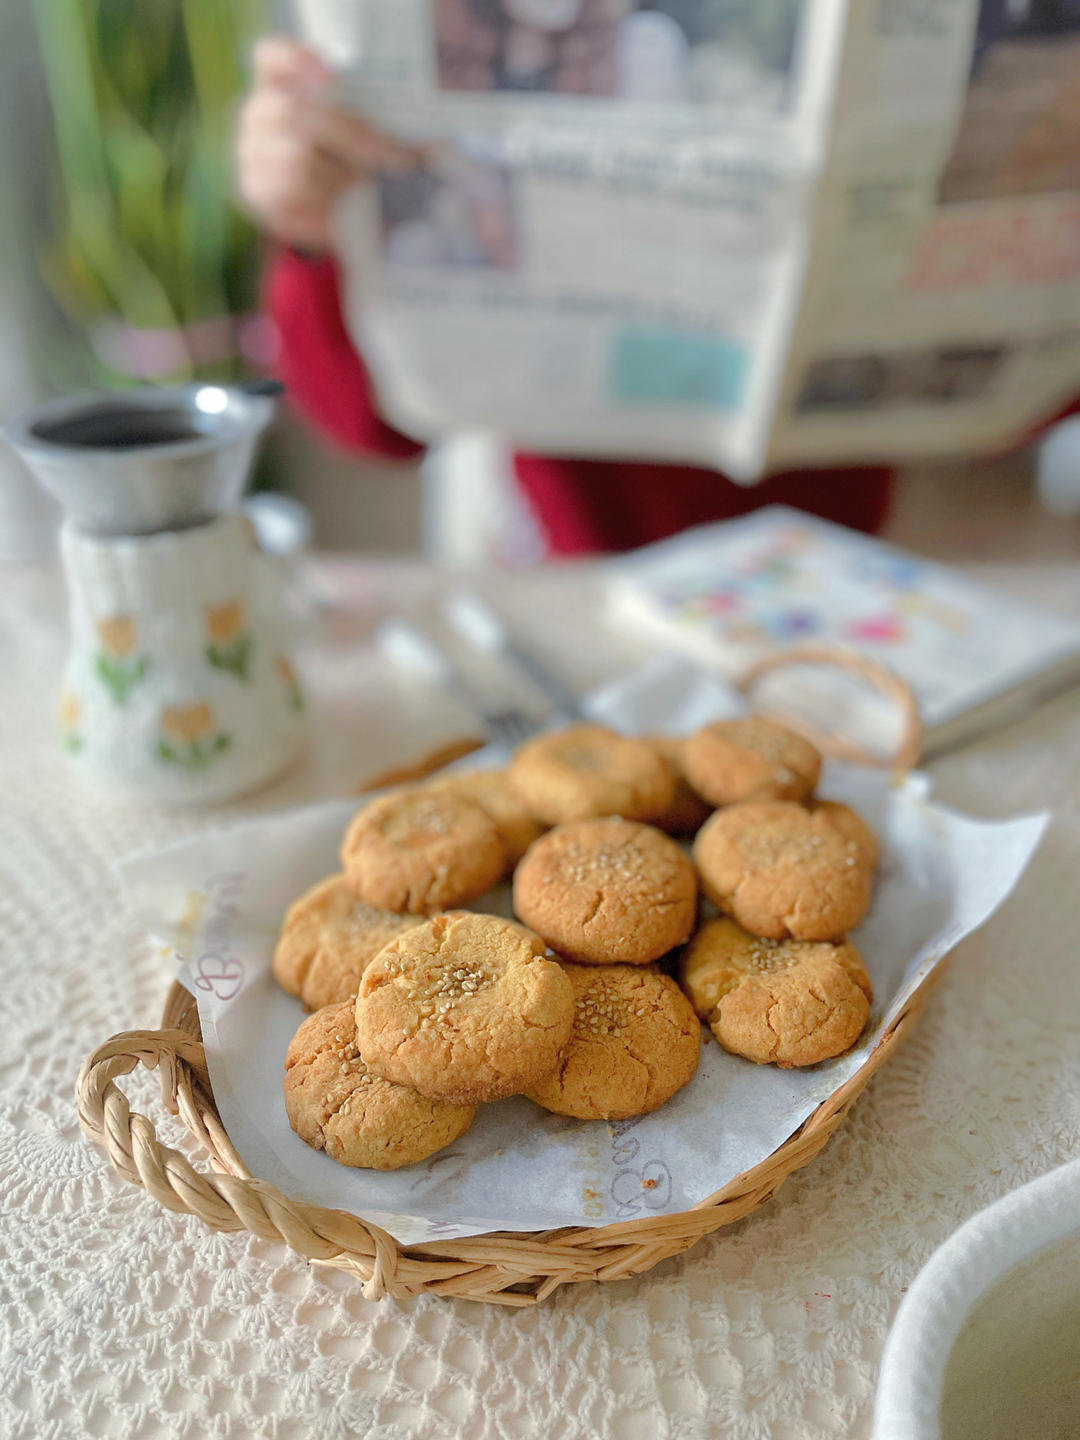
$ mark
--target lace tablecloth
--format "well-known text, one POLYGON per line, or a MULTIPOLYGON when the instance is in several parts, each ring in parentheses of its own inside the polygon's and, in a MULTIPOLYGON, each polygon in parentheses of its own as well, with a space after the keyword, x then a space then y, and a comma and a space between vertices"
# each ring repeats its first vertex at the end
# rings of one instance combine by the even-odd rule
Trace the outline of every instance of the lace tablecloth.
MULTIPOLYGON (((614 1440, 827 1440, 868 1435, 879 1354, 903 1291, 936 1246, 975 1209, 1080 1152, 1080 883, 1080 698, 1066 694, 1024 722, 931 766, 941 800, 987 816, 1050 807, 1056 818, 1031 869, 1002 913, 957 952, 916 1036, 878 1075, 828 1149, 758 1213, 635 1281, 561 1289, 548 1304, 522 1311, 423 1296, 405 1304, 365 1302, 357 1283, 246 1235, 214 1235, 192 1218, 169 1215, 115 1177, 78 1131, 72 1091, 83 1056, 117 1030, 156 1025, 170 977, 125 920, 113 860, 261 808, 274 808, 336 790, 461 731, 464 717, 403 685, 360 642, 380 606, 423 606, 435 580, 417 567, 354 567, 324 573, 351 591, 352 614, 325 619, 305 668, 327 728, 318 759, 242 808, 183 817, 110 805, 71 788, 53 742, 53 710, 63 642, 63 590, 52 571, 7 572, 0 582, 0 955, 0 1083, 2 1354, 0 1435, 40 1440, 81 1437, 451 1437, 610 1437, 614 1440)), ((595 594, 587 571, 506 580, 500 598, 582 684, 607 676, 643 653, 631 639, 581 625, 595 594)), ((992 578, 1080 614, 1080 576, 1006 571, 992 578)), ((162 1115, 152 1079, 134 1077, 127 1091, 173 1144, 182 1132, 162 1115)))

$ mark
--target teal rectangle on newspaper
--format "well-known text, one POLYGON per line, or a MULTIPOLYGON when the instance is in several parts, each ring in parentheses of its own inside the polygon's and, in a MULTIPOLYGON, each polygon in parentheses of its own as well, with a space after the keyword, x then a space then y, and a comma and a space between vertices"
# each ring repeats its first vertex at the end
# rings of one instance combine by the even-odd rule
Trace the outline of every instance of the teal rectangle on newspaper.
POLYGON ((620 399, 734 410, 741 402, 749 356, 742 346, 721 338, 658 330, 630 330, 617 335, 614 344, 612 383, 614 395, 620 399))

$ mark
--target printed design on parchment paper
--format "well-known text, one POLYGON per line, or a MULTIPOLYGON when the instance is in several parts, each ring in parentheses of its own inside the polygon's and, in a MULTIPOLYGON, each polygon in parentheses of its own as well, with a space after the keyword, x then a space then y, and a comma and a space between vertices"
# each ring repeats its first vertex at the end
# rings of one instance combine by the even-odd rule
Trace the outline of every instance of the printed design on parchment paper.
POLYGON ((662 1160, 643 1151, 639 1139, 630 1133, 646 1116, 637 1116, 628 1120, 609 1123, 607 1128, 611 1141, 610 1162, 614 1170, 608 1185, 609 1196, 619 1220, 634 1218, 643 1212, 662 1212, 670 1202, 673 1186, 670 1170, 662 1160))
POLYGON ((201 950, 193 960, 191 968, 196 989, 223 1002, 232 1001, 243 988, 246 972, 243 962, 231 952, 232 931, 239 900, 243 893, 246 876, 240 871, 211 877, 199 896, 204 902, 209 899, 209 909, 201 937, 201 950))
POLYGON ((587 1123, 575 1137, 575 1152, 579 1170, 582 1213, 587 1219, 600 1220, 613 1216, 617 1220, 626 1220, 650 1213, 662 1212, 669 1205, 673 1190, 671 1173, 665 1162, 642 1148, 641 1140, 632 1133, 646 1116, 638 1116, 627 1120, 610 1122, 602 1126, 587 1123))

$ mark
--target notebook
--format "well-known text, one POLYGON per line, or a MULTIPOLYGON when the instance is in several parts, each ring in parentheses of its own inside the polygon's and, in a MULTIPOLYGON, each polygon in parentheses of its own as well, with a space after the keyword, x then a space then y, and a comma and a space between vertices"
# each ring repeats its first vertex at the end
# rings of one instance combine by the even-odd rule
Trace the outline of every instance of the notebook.
MULTIPOLYGON (((1017 602, 943 567, 858 533, 776 505, 735 520, 700 527, 610 562, 612 602, 619 617, 643 624, 733 679, 770 651, 802 644, 840 645, 877 658, 908 681, 917 696, 926 731, 925 754, 935 753, 1015 718, 1041 700, 1080 680, 1080 624, 1017 602)), ((812 672, 804 667, 763 682, 762 703, 801 707, 812 718, 885 752, 899 727, 890 705, 841 672, 812 672)))

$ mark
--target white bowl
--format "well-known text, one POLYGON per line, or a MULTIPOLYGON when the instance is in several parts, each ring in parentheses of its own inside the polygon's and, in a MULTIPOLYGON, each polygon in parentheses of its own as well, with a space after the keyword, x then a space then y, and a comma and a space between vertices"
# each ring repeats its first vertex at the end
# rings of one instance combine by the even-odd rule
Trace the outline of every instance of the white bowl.
POLYGON ((886 1345, 875 1410, 873 1440, 1064 1440, 1080 1436, 1080 1163, 1078 1159, 1015 1191, 969 1220, 938 1250, 916 1280, 900 1309, 886 1345))

